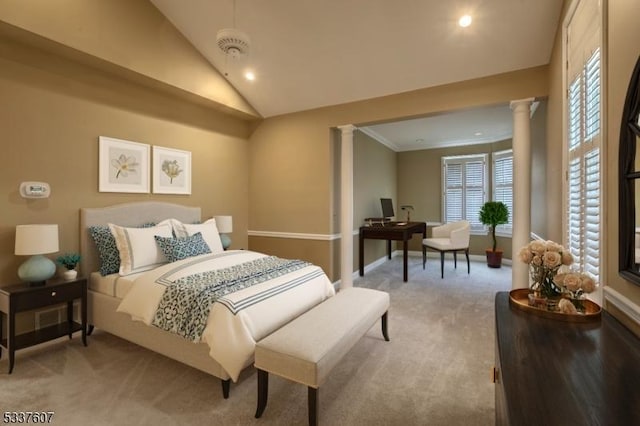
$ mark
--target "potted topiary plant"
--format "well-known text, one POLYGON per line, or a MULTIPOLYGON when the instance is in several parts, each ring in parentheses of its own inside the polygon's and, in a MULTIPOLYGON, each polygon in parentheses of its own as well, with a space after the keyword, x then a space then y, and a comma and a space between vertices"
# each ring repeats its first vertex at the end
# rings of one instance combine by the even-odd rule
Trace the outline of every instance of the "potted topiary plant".
POLYGON ((497 201, 489 201, 483 205, 480 211, 479 216, 481 223, 490 227, 493 241, 493 245, 491 249, 486 249, 487 263, 489 267, 500 269, 503 251, 498 249, 497 250, 496 227, 499 225, 508 223, 509 213, 507 206, 503 202, 497 201))
POLYGON ((68 280, 75 279, 77 276, 77 271, 75 269, 81 258, 80 254, 74 253, 68 253, 60 256, 56 259, 57 263, 65 267, 66 271, 63 273, 63 277, 68 280))

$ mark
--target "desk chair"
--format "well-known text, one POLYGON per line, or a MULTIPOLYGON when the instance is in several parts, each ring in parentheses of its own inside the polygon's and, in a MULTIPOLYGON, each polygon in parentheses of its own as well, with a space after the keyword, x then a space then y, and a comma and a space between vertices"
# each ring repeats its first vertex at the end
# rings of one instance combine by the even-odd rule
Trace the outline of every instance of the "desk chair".
POLYGON ((441 262, 441 278, 444 278, 444 256, 446 252, 453 252, 454 260, 454 267, 457 267, 457 251, 464 251, 466 256, 468 273, 470 273, 469 251, 470 229, 469 221, 463 220, 461 221, 448 223, 444 225, 432 228, 432 237, 423 239, 422 245, 423 255, 423 269, 425 269, 426 261, 426 252, 428 248, 440 252, 441 262))

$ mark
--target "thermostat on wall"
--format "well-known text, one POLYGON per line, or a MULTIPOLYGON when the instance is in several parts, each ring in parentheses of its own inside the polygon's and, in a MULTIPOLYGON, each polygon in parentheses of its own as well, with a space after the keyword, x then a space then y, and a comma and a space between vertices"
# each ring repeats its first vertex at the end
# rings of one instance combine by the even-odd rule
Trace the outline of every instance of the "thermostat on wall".
POLYGON ((20 185, 20 193, 23 198, 46 198, 50 196, 50 187, 48 183, 42 182, 22 182, 20 185))

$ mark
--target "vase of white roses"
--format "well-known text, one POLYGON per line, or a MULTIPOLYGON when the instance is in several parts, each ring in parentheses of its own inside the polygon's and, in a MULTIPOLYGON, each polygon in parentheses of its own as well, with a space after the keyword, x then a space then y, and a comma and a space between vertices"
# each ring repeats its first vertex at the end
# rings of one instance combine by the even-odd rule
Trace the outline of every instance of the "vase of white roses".
POLYGON ((534 240, 520 250, 518 255, 519 259, 530 266, 531 288, 532 292, 538 292, 545 297, 556 297, 561 295, 562 291, 556 284, 554 280, 561 266, 573 264, 573 256, 562 246, 552 241, 534 240))
POLYGON ((529 265, 531 281, 530 286, 529 304, 539 308, 566 313, 584 313, 584 306, 583 302, 587 293, 593 292, 597 285, 589 275, 568 270, 573 261, 573 255, 561 245, 552 241, 534 240, 520 250, 518 254, 519 259, 529 265))
POLYGON ((591 293, 596 289, 597 285, 594 279, 590 276, 586 274, 578 272, 569 272, 567 273, 558 273, 554 279, 555 283, 562 289, 563 300, 560 301, 558 305, 559 310, 566 313, 585 313, 584 301, 587 293, 591 293))

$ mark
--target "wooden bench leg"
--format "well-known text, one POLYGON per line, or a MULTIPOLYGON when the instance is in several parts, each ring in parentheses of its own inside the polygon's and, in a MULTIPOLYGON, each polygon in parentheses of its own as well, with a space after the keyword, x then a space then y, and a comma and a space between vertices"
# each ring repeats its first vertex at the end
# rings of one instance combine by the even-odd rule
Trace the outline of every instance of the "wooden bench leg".
POLYGON ((310 426, 316 426, 318 423, 318 416, 319 394, 319 389, 308 387, 308 418, 310 426))
POLYGON ((229 397, 230 385, 231 379, 227 379, 225 380, 221 380, 222 386, 223 397, 224 399, 228 399, 229 397))
POLYGON ((268 394, 268 372, 260 369, 257 369, 258 376, 257 379, 258 394, 257 409, 255 414, 255 418, 260 418, 264 411, 266 407, 268 394))
POLYGON ((390 341, 389 337, 388 336, 388 311, 386 311, 381 318, 382 326, 382 333, 385 339, 385 341, 390 341))

